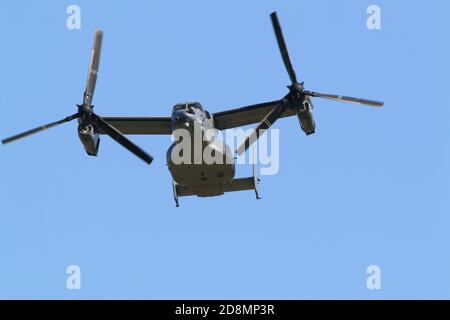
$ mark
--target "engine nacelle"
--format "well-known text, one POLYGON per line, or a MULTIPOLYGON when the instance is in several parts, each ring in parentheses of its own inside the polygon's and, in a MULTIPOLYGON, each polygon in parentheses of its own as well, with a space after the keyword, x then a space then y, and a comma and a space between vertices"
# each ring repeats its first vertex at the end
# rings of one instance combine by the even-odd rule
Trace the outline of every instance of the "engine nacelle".
POLYGON ((316 125, 313 116, 312 109, 312 105, 310 101, 306 100, 301 104, 301 106, 297 108, 296 109, 297 117, 298 117, 300 125, 303 131, 308 135, 314 134, 315 132, 316 125))
POLYGON ((99 134, 91 124, 80 124, 78 128, 78 133, 80 140, 82 143, 88 155, 93 156, 97 156, 100 142, 100 139, 99 134))

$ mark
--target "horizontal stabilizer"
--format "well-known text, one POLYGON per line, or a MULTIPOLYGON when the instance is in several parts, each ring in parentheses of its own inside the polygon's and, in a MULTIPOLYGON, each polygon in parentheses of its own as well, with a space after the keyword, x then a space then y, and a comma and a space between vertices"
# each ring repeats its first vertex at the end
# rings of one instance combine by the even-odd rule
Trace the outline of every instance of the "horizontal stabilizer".
POLYGON ((253 177, 248 177, 250 178, 246 178, 234 179, 231 184, 224 186, 224 192, 231 192, 249 190, 255 190, 255 181, 253 177))
POLYGON ((255 177, 251 177, 247 178, 234 179, 230 184, 220 185, 202 186, 202 188, 198 188, 189 186, 184 186, 173 183, 174 198, 177 205, 179 205, 178 200, 179 197, 184 197, 198 195, 196 196, 204 197, 221 195, 228 192, 233 192, 249 190, 254 190, 256 194, 256 198, 260 200, 258 189, 258 185, 259 179, 255 177), (205 188, 206 190, 210 190, 213 192, 210 194, 205 194, 204 192, 205 188))

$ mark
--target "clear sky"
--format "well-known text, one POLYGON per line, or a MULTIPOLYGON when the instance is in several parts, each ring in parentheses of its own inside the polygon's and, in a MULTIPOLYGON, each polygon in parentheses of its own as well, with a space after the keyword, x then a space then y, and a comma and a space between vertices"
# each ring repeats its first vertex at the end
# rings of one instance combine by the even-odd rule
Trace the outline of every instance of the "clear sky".
MULTIPOLYGON (((75 122, 0 148, 0 298, 165 298, 216 299, 221 298, 290 299, 313 298, 450 298, 450 125, 448 17, 449 1, 324 1, 57 1, 22 1, 0 0, 1 69, 0 78, 0 138, 73 114, 77 103, 81 103, 94 29, 104 29, 103 52, 94 103, 100 115, 168 116, 174 103, 190 100, 199 101, 211 112, 277 99, 284 95, 289 80, 279 54, 268 14, 277 9, 296 72, 310 90, 384 100, 384 110, 314 99, 317 134, 306 138, 295 118, 283 119, 273 127, 280 129, 280 170, 277 175, 264 177, 261 186, 262 200, 256 201, 251 191, 207 199, 183 197, 180 208, 174 207, 170 174, 166 168, 165 153, 171 142, 169 136, 140 136, 131 138, 156 158, 150 168, 108 138, 103 136, 99 158, 87 157, 78 139, 75 122), (367 6, 377 3, 382 11, 382 30, 371 31, 366 28, 367 6), (66 289, 66 267, 75 264, 81 267, 81 291, 66 289), (81 7, 81 30, 66 29, 66 9, 71 3, 81 7), (372 264, 381 267, 381 290, 368 290, 366 268, 372 264)), ((251 166, 239 166, 238 177, 251 175, 251 166)))

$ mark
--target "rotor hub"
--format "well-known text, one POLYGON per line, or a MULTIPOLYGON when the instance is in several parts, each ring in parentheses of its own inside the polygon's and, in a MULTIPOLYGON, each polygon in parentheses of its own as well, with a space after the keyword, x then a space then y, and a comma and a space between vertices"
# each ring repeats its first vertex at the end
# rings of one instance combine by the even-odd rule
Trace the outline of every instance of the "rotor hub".
POLYGON ((89 116, 93 111, 93 106, 86 104, 80 104, 82 105, 77 105, 78 107, 79 113, 83 114, 81 115, 85 115, 89 116))

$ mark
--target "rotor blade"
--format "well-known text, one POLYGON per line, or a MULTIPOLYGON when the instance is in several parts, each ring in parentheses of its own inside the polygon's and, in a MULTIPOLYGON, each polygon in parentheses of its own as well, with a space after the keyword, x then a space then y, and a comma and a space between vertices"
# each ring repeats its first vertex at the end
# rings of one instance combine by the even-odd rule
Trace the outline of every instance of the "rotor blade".
POLYGON ((283 113, 287 106, 286 102, 276 106, 275 106, 252 132, 245 140, 236 150, 237 155, 242 155, 260 136, 262 134, 275 123, 275 122, 283 113))
POLYGON ((132 142, 127 138, 119 131, 100 117, 100 116, 94 114, 90 114, 95 118, 97 124, 103 132, 108 135, 117 142, 144 161, 149 165, 153 161, 153 157, 148 154, 132 142))
POLYGON ((279 21, 276 12, 273 12, 271 15, 272 22, 275 33, 280 51, 286 68, 292 83, 293 84, 297 83, 297 78, 290 59, 286 44, 284 39, 279 21))
POLYGON ((384 102, 375 101, 371 100, 363 99, 337 95, 325 94, 314 92, 304 91, 304 95, 305 94, 309 96, 322 98, 336 101, 353 103, 356 104, 366 105, 376 107, 382 107, 384 104, 384 102))
POLYGON ((83 103, 91 106, 95 89, 99 66, 101 50, 103 34, 102 30, 97 30, 95 33, 93 46, 91 56, 89 67, 87 80, 83 103))
POLYGON ((27 131, 8 138, 3 140, 2 139, 2 144, 7 144, 12 142, 26 137, 34 134, 51 128, 57 126, 66 122, 72 121, 78 117, 78 113, 73 115, 72 115, 65 118, 61 120, 47 124, 41 126, 27 131))

